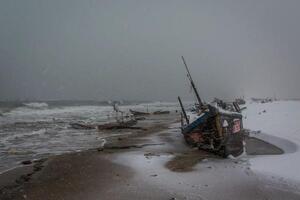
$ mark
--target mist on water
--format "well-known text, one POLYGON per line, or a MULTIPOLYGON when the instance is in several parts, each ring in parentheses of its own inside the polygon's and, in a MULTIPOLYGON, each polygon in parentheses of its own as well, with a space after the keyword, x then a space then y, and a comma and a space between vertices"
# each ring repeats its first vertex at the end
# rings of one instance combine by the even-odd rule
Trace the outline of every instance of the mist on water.
POLYGON ((61 0, 45 1, 30 0, 24 1, 0 1, 0 100, 116 100, 175 101, 178 95, 188 100, 193 99, 187 79, 181 56, 184 55, 202 99, 208 101, 215 97, 230 99, 238 97, 257 97, 300 98, 298 90, 300 69, 299 64, 300 41, 299 12, 300 1, 261 0, 251 1, 230 0, 226 1, 125 1, 121 0, 111 1, 97 1, 61 0))

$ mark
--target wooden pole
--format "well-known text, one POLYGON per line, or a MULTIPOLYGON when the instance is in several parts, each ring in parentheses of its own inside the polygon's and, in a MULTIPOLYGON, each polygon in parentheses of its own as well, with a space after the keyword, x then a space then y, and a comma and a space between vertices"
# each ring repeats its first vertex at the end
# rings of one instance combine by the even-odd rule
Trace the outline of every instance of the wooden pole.
POLYGON ((178 95, 178 100, 180 104, 184 118, 186 119, 187 124, 189 124, 189 120, 187 116, 184 108, 180 97, 178 95))

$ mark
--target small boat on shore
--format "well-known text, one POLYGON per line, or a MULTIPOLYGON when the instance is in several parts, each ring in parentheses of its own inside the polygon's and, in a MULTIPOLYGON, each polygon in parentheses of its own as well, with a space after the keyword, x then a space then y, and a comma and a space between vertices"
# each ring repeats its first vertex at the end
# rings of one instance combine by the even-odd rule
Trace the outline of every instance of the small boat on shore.
POLYGON ((85 130, 94 129, 97 127, 94 125, 92 125, 80 123, 71 123, 70 126, 74 129, 80 129, 85 130))
POLYGON ((169 114, 170 114, 170 111, 161 111, 163 110, 154 111, 153 113, 147 112, 136 111, 131 109, 129 111, 135 116, 141 116, 154 114, 154 115, 169 114))
POLYGON ((131 109, 129 110, 131 113, 132 114, 135 116, 141 116, 146 115, 150 115, 150 113, 149 112, 145 112, 137 111, 131 109))
POLYGON ((132 120, 119 122, 108 123, 100 125, 98 125, 96 126, 98 130, 102 130, 119 129, 128 129, 133 128, 134 130, 134 127, 133 126, 137 124, 137 120, 133 119, 130 119, 132 120))
POLYGON ((128 129, 130 128, 135 129, 133 126, 137 124, 137 120, 133 119, 130 119, 132 120, 117 122, 113 122, 97 125, 93 125, 81 123, 71 123, 70 126, 74 129, 83 130, 87 130, 96 129, 101 130, 118 129, 128 129))
POLYGON ((152 113, 155 115, 168 114, 170 114, 170 111, 156 111, 152 113))
POLYGON ((133 129, 137 129, 140 127, 132 127, 137 124, 137 120, 125 116, 124 118, 124 112, 120 110, 119 109, 117 105, 118 104, 113 104, 113 108, 116 114, 116 121, 112 122, 108 122, 103 124, 93 124, 75 123, 71 123, 70 126, 75 129, 87 130, 92 129, 102 130, 119 129, 129 129, 129 128, 133 129), (121 113, 121 117, 119 117, 118 113, 121 113))

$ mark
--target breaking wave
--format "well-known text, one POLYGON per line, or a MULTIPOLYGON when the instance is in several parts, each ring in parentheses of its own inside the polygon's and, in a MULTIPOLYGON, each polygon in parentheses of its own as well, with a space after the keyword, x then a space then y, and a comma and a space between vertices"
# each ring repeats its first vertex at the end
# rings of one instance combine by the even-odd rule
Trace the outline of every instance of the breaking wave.
POLYGON ((32 102, 28 103, 24 103, 23 102, 24 106, 34 109, 38 109, 47 108, 48 106, 48 104, 43 102, 32 102))

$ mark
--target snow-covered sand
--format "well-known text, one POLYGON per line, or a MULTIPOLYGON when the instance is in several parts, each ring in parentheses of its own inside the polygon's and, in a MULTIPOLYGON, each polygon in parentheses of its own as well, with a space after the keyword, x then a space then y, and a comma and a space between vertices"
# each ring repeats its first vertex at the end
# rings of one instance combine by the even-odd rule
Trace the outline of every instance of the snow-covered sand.
POLYGON ((282 155, 275 155, 261 156, 250 158, 251 170, 261 173, 274 178, 275 177, 293 181, 300 182, 300 175, 299 171, 300 163, 300 149, 299 151, 300 143, 300 101, 278 101, 267 103, 257 103, 249 101, 247 104, 247 109, 243 111, 244 119, 244 127, 251 130, 262 131, 254 136, 259 137, 282 148, 286 152, 282 155), (276 137, 268 137, 268 135, 274 136, 276 137))

